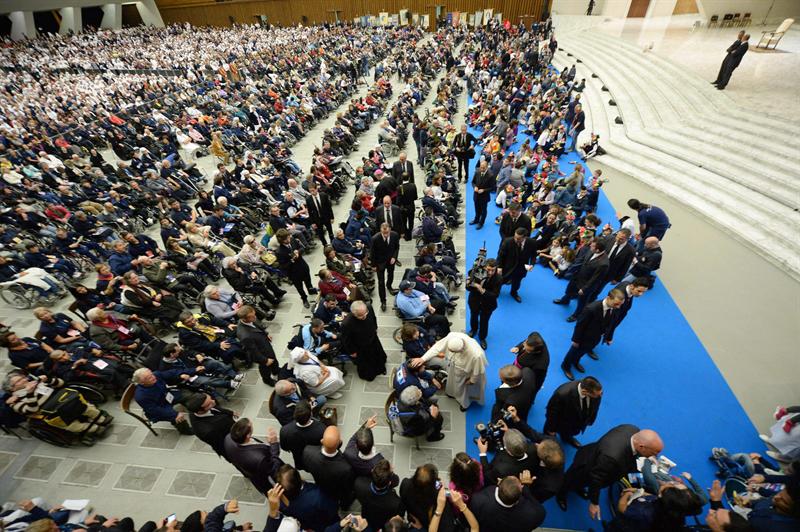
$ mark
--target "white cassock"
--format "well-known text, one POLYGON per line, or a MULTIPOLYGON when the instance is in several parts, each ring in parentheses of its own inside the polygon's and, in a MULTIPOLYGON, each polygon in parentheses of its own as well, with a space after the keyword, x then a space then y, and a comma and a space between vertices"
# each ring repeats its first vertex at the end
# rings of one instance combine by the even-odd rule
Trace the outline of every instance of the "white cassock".
POLYGON ((319 382, 322 375, 322 367, 323 365, 315 355, 300 348, 295 348, 290 354, 290 360, 289 364, 293 369, 295 377, 303 381, 308 387, 311 392, 316 395, 328 396, 335 393, 345 385, 342 370, 331 366, 325 366, 329 371, 329 375, 323 382, 319 382), (297 361, 305 352, 308 356, 308 359, 302 362, 297 361))
POLYGON ((463 408, 467 408, 473 400, 484 405, 484 395, 486 380, 486 373, 485 369, 488 364, 485 353, 476 340, 461 332, 452 332, 431 346, 422 358, 427 364, 430 360, 432 365, 437 365, 437 357, 440 353, 444 353, 446 362, 445 366, 448 372, 447 384, 445 389, 446 393, 456 399, 463 408), (464 346, 459 350, 454 350, 453 347, 464 346))

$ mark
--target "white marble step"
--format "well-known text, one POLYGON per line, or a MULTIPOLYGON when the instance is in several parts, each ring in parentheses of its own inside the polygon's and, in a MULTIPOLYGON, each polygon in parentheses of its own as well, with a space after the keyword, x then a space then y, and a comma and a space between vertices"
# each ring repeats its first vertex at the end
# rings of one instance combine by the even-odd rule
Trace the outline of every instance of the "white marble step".
MULTIPOLYGON (((591 117, 588 130, 605 132, 606 136, 602 144, 609 153, 597 160, 644 182, 650 186, 688 205, 704 217, 782 268, 788 269, 794 277, 800 279, 800 248, 795 242, 791 232, 786 230, 786 222, 797 224, 798 216, 794 213, 788 213, 789 219, 783 218, 772 210, 775 202, 763 197, 757 202, 747 202, 752 199, 745 190, 741 195, 732 193, 734 187, 726 187, 720 176, 696 167, 689 166, 684 162, 634 141, 627 136, 627 129, 612 122, 616 116, 615 108, 608 106, 609 93, 600 91, 602 84, 599 80, 591 78, 585 66, 578 64, 578 76, 587 78, 587 87, 582 97, 591 117)), ((573 63, 559 51, 554 59, 554 64, 558 67, 573 63)))
POLYGON ((644 93, 636 81, 624 75, 625 69, 617 69, 596 59, 604 54, 593 54, 583 44, 572 43, 564 45, 566 50, 572 49, 583 58, 585 64, 597 73, 610 90, 610 94, 617 102, 628 136, 634 140, 682 160, 693 168, 706 167, 745 189, 742 193, 747 197, 767 196, 787 210, 787 214, 795 209, 798 204, 797 187, 787 186, 787 180, 782 179, 773 172, 765 171, 764 166, 752 166, 743 173, 740 166, 717 160, 705 153, 713 149, 702 145, 693 145, 684 138, 667 131, 659 131, 660 122, 657 116, 665 111, 667 104, 659 101, 657 95, 644 93))
MULTIPOLYGON (((776 150, 775 146, 781 146, 771 138, 761 138, 741 129, 741 122, 736 122, 736 128, 727 127, 719 121, 719 116, 705 116, 706 109, 697 105, 696 92, 683 90, 668 76, 645 69, 647 61, 638 61, 638 56, 631 58, 629 54, 607 47, 602 43, 587 39, 594 49, 601 49, 614 54, 616 64, 627 67, 618 71, 627 74, 628 83, 638 83, 644 94, 650 97, 658 109, 662 110, 660 116, 668 128, 679 132, 682 138, 672 138, 677 143, 703 142, 705 149, 701 152, 716 156, 722 161, 756 171, 766 172, 768 176, 778 179, 786 185, 795 185, 796 180, 791 177, 800 161, 800 150, 793 151, 788 145, 776 150), (699 131, 695 129, 697 122, 691 121, 689 117, 700 117, 703 122, 712 125, 699 131), (730 146, 736 146, 737 150, 730 150, 730 146)), ((710 163, 702 166, 711 167, 710 163)))
MULTIPOLYGON (((701 95, 714 107, 715 111, 723 115, 732 116, 753 124, 759 124, 771 131, 779 131, 784 134, 791 146, 800 147, 800 125, 780 116, 768 115, 742 107, 732 100, 729 96, 713 87, 708 80, 700 77, 687 69, 660 56, 656 53, 647 53, 646 59, 653 64, 657 71, 669 76, 676 80, 680 81, 680 86, 685 89, 692 88, 701 95)), ((592 37, 603 40, 614 45, 618 48, 642 55, 638 45, 622 40, 600 32, 593 32, 592 37)))

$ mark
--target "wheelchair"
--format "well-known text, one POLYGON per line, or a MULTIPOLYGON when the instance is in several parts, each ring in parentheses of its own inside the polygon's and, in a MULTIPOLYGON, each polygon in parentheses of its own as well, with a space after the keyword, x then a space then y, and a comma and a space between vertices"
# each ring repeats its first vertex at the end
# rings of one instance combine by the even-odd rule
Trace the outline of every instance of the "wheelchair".
POLYGON ((397 142, 393 140, 389 139, 380 138, 379 141, 381 150, 386 158, 391 158, 396 157, 400 153, 401 149, 397 142))
POLYGON ((29 309, 38 306, 52 306, 64 295, 63 286, 58 291, 46 296, 42 295, 35 287, 23 284, 17 280, 0 283, 0 297, 5 303, 14 308, 21 310, 29 309))

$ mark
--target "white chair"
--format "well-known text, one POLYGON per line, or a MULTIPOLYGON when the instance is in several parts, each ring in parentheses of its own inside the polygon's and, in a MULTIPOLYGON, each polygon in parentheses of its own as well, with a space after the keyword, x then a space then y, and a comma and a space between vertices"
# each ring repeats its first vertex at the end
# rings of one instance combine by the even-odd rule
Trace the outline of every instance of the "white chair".
POLYGON ((765 49, 769 49, 770 44, 774 43, 773 48, 774 50, 778 43, 794 22, 793 18, 786 18, 775 31, 766 32, 762 32, 762 36, 757 46, 755 47, 759 48, 763 46, 765 49))

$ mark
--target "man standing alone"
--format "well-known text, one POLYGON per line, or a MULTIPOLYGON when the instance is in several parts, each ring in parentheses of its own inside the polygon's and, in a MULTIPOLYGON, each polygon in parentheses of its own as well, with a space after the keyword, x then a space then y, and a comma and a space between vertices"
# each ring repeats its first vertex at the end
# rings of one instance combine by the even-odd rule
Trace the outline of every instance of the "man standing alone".
POLYGON ((741 30, 738 35, 737 40, 728 47, 726 56, 723 61, 716 80, 712 84, 717 86, 718 90, 723 90, 726 86, 733 72, 739 65, 743 56, 747 51, 749 47, 748 41, 750 36, 741 30))

